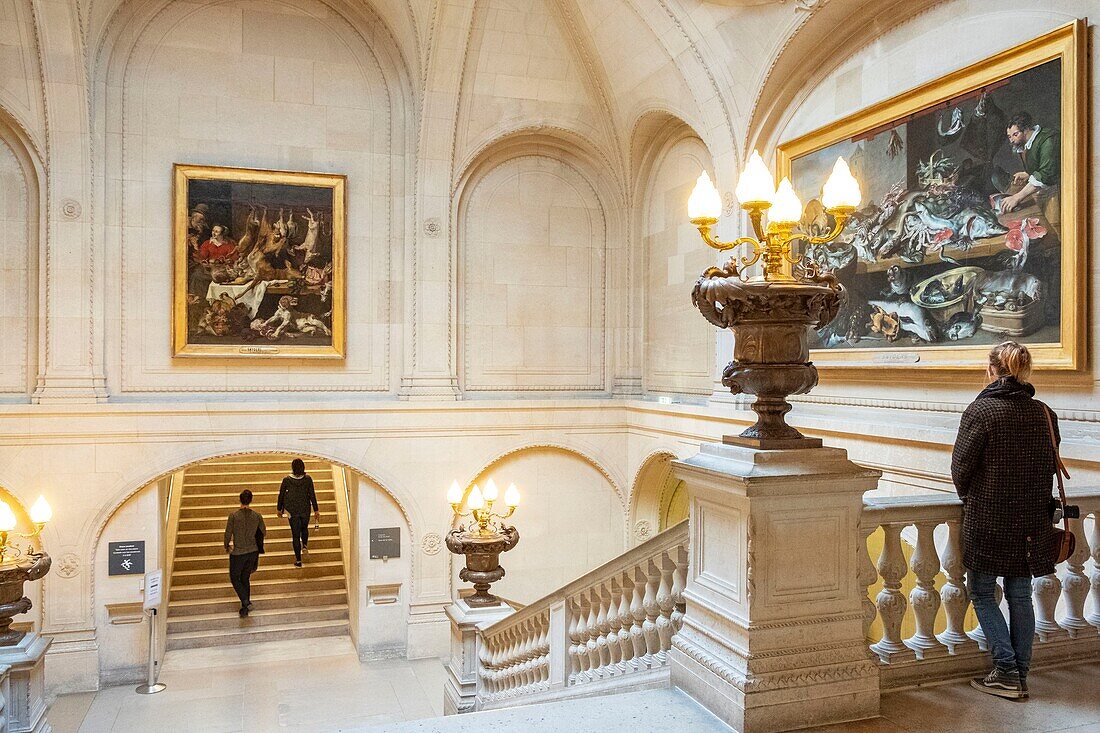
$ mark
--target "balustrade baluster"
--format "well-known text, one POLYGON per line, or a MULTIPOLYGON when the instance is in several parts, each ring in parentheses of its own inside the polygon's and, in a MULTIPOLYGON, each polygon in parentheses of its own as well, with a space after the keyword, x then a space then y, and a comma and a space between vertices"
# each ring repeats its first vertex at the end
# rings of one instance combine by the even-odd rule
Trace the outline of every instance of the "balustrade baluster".
POLYGON ((672 595, 674 606, 670 618, 674 635, 680 630, 685 611, 684 590, 686 586, 686 578, 688 566, 688 554, 685 545, 679 545, 674 548, 672 556, 675 567, 673 576, 672 595))
POLYGON ((600 679, 603 675, 600 653, 597 640, 599 636, 599 613, 601 601, 598 592, 594 589, 589 590, 589 602, 588 633, 586 644, 589 660, 589 675, 591 680, 600 679))
POLYGON ((660 577, 655 601, 660 611, 656 621, 659 643, 659 650, 656 655, 657 664, 663 665, 666 663, 667 653, 671 646, 671 640, 673 633, 671 615, 674 605, 672 593, 672 583, 675 564, 666 551, 657 559, 656 564, 660 577))
POLYGON ((593 591, 599 601, 599 611, 597 618, 598 635, 596 639, 597 651, 599 656, 601 676, 605 677, 610 676, 615 672, 611 664, 612 659, 608 639, 608 635, 610 631, 609 614, 611 602, 610 594, 604 585, 600 584, 593 591))
POLYGON ((611 659, 612 671, 614 675, 621 675, 627 673, 627 666, 623 657, 619 637, 623 624, 620 615, 620 607, 623 594, 620 582, 617 578, 610 578, 606 584, 610 592, 610 599, 608 616, 609 630, 607 641, 611 659))
POLYGON ((1048 575, 1034 578, 1032 582, 1032 589, 1035 606, 1036 632, 1042 642, 1051 641, 1069 635, 1056 621, 1056 609, 1062 586, 1061 581, 1054 572, 1048 575))
POLYGON ((917 543, 911 558, 911 567, 917 579, 916 587, 912 591, 909 598, 915 617, 915 633, 904 643, 913 650, 919 660, 946 653, 946 648, 937 639, 934 632, 935 621, 941 602, 940 596, 935 587, 935 577, 941 567, 934 540, 935 522, 923 522, 917 524, 917 543))
POLYGON ((618 641, 620 648, 620 655, 625 672, 634 671, 638 669, 637 661, 634 657, 633 644, 631 640, 631 628, 634 622, 630 608, 634 590, 634 584, 628 573, 624 573, 621 577, 617 578, 622 590, 618 612, 621 626, 618 636, 618 641))
POLYGON ((1075 551, 1067 560, 1067 569, 1063 579, 1064 617, 1060 624, 1069 634, 1071 638, 1077 638, 1080 633, 1085 632, 1092 633, 1093 629, 1085 617, 1085 606, 1090 587, 1089 579, 1084 572, 1084 566, 1090 555, 1089 543, 1084 530, 1084 521, 1080 519, 1067 521, 1076 538, 1075 551))
POLYGON ((661 573, 651 558, 643 564, 646 579, 645 592, 643 599, 643 605, 646 617, 643 623, 643 632, 646 644, 646 651, 645 660, 647 667, 653 668, 658 664, 656 656, 660 650, 660 640, 656 624, 656 620, 661 612, 657 602, 657 592, 661 573))
POLYGON ((575 601, 577 618, 576 631, 576 643, 575 652, 576 670, 574 678, 574 684, 581 684, 589 679, 589 661, 586 644, 587 638, 587 627, 588 607, 586 594, 582 593, 577 596, 575 601))
POLYGON ((1100 631, 1100 512, 1092 514, 1092 528, 1089 534, 1091 553, 1093 564, 1090 583, 1091 587, 1092 611, 1087 617, 1088 622, 1100 631))
POLYGON ((870 647, 884 663, 915 657, 915 653, 901 641, 901 627, 907 605, 905 597, 900 591, 902 578, 908 573, 901 546, 901 525, 884 525, 884 543, 877 567, 879 573, 883 580, 884 587, 877 597, 877 605, 883 628, 882 639, 870 647))
POLYGON ((860 527, 860 545, 858 550, 859 560, 859 569, 857 575, 857 581, 864 590, 861 603, 863 608, 863 631, 865 639, 869 639, 871 627, 877 615, 877 608, 874 601, 869 596, 869 588, 878 580, 878 571, 870 555, 867 542, 870 536, 878 529, 877 525, 869 525, 860 527))
POLYGON ((974 641, 966 634, 964 625, 966 613, 969 606, 969 599, 965 584, 965 568, 962 561, 961 534, 960 522, 956 520, 947 521, 948 537, 942 560, 942 566, 946 579, 941 591, 941 598, 946 617, 946 630, 936 637, 945 645, 951 654, 958 654, 975 645, 974 641))
POLYGON ((639 669, 643 669, 647 667, 645 634, 644 629, 644 624, 646 616, 644 605, 645 590, 648 579, 642 566, 637 566, 630 571, 633 576, 634 586, 631 608, 631 613, 633 620, 631 628, 631 638, 634 651, 633 657, 639 669))

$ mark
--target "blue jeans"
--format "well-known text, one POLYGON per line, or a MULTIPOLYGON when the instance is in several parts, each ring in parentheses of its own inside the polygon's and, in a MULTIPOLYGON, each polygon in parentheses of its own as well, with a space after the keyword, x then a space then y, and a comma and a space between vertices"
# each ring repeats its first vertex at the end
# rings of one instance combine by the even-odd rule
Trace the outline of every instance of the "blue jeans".
POLYGON ((1035 627, 1034 610, 1032 600, 1032 579, 1028 577, 1004 577, 1004 591, 1009 610, 1009 620, 1007 624, 995 598, 996 575, 967 569, 967 588, 982 630, 987 640, 994 666, 1002 672, 1018 672, 1021 678, 1026 678, 1030 665, 1035 627))

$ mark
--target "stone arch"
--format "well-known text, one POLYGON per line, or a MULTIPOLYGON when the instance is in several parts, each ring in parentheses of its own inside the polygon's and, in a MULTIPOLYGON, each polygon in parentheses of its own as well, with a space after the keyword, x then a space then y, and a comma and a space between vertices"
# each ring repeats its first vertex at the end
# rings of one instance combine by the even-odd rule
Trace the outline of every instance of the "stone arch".
POLYGON ((620 554, 627 548, 626 517, 619 488, 609 472, 587 453, 572 446, 546 441, 525 444, 500 452, 481 466, 466 485, 467 489, 491 474, 503 492, 508 482, 514 481, 521 490, 521 501, 515 516, 507 521, 519 530, 520 542, 517 549, 500 558, 507 572, 500 591, 503 597, 528 603, 620 554))
MULTIPOLYGON (((411 541, 418 543, 426 524, 409 492, 402 487, 397 479, 383 472, 359 466, 357 458, 340 450, 329 450, 312 446, 306 449, 274 443, 260 446, 244 444, 250 439, 243 438, 216 449, 202 448, 197 450, 192 448, 167 455, 153 465, 146 464, 138 475, 120 480, 108 494, 110 498, 100 504, 100 508, 93 518, 82 528, 80 538, 74 545, 79 548, 79 557, 87 560, 88 567, 94 567, 97 549, 103 532, 114 515, 145 487, 177 471, 209 461, 233 456, 263 453, 290 453, 326 461, 350 470, 365 477, 386 494, 400 510, 409 529, 411 541)), ((89 573, 88 610, 93 616, 88 620, 94 627, 95 591, 95 573, 89 573)), ((417 565, 412 563, 410 597, 414 597, 417 580, 417 565)))
MULTIPOLYGON (((167 305, 156 305, 158 316, 144 322, 133 316, 143 286, 127 276, 127 262, 142 257, 143 238, 170 239, 167 205, 164 226, 156 225, 139 235, 131 224, 137 207, 120 206, 119 200, 145 200, 147 210, 170 198, 169 171, 172 162, 211 163, 273 169, 328 170, 373 183, 350 187, 347 214, 349 281, 363 287, 347 286, 347 308, 360 318, 347 320, 348 357, 343 370, 322 372, 307 384, 294 385, 293 391, 391 392, 397 387, 403 321, 392 318, 399 292, 394 285, 413 215, 400 194, 414 180, 418 130, 415 72, 388 26, 370 5, 349 0, 270 0, 259 10, 244 2, 243 20, 234 0, 126 0, 115 8, 94 39, 92 113, 93 209, 118 212, 119 235, 103 238, 122 266, 112 273, 122 297, 107 316, 111 362, 120 365, 107 373, 112 392, 211 392, 201 369, 180 369, 167 353, 145 347, 147 327, 163 334, 168 328, 167 305), (308 62, 316 56, 320 70, 295 86, 280 73, 272 83, 271 56, 258 84, 275 85, 276 97, 247 94, 253 83, 220 74, 213 63, 201 62, 204 52, 187 47, 205 42, 204 27, 232 9, 238 26, 260 34, 254 14, 265 10, 286 34, 300 22, 308 24, 308 62), (191 105, 203 104, 207 93, 225 110, 246 109, 249 114, 221 115, 229 132, 198 123, 191 105), (198 144, 176 131, 187 128, 208 141, 235 140, 231 157, 223 144, 198 144), (173 60, 197 58, 192 82, 173 60), (302 116, 314 116, 319 108, 324 125, 302 124, 302 116), (286 116, 269 113, 275 103, 286 116)), ((292 391, 256 372, 237 390, 266 392, 292 391)), ((247 71, 252 58, 239 42, 228 57, 247 71)), ((163 276, 165 264, 154 261, 153 267, 163 276)))
POLYGON ((676 480, 671 471, 671 462, 681 457, 671 448, 659 448, 648 454, 635 473, 631 488, 631 521, 632 541, 641 542, 686 518, 686 513, 680 516, 682 508, 680 501, 687 496, 683 492, 682 481, 676 480), (669 516, 670 510, 676 510, 676 516, 669 516))
POLYGON ((709 395, 712 391, 716 340, 714 332, 698 315, 684 296, 694 278, 714 262, 714 253, 702 240, 693 238, 689 247, 682 239, 687 218, 686 204, 700 167, 714 173, 715 161, 701 135, 681 118, 659 109, 650 111, 636 121, 631 145, 632 178, 636 183, 632 198, 634 241, 641 256, 630 258, 633 266, 631 292, 636 293, 639 325, 643 336, 640 348, 643 387, 647 393, 660 392, 679 394, 709 395))
MULTIPOLYGON (((453 187, 451 267, 457 287, 454 343, 460 348, 459 373, 463 389, 479 391, 609 391, 613 326, 622 320, 618 302, 609 300, 613 271, 622 264, 624 230, 624 194, 597 147, 575 132, 562 128, 539 125, 505 133, 484 144, 463 168, 453 187), (494 231, 500 242, 488 242, 486 231, 471 229, 471 207, 498 205, 494 197, 504 184, 520 190, 536 185, 552 188, 555 196, 569 198, 568 216, 529 220, 515 240, 494 231), (551 319, 516 317, 527 328, 536 329, 542 337, 531 337, 532 352, 546 351, 539 356, 526 355, 523 362, 493 364, 491 359, 471 359, 480 338, 525 338, 524 331, 489 308, 489 284, 506 301, 519 307, 521 290, 531 308, 540 302, 527 296, 533 286, 549 298, 564 298, 569 290, 576 293, 560 308, 545 304, 551 319), (550 275, 533 282, 524 276, 526 262, 536 259, 530 249, 537 244, 539 222, 562 232, 561 240, 578 245, 546 250, 555 259, 539 268, 550 275), (502 245, 515 262, 503 278, 487 278, 485 267, 471 267, 469 259, 493 259, 502 245), (558 354, 545 339, 567 339, 571 352, 557 363, 549 363, 558 354), (584 291, 583 308, 575 297, 584 291)), ((547 208, 558 204, 545 198, 535 199, 534 206, 547 208)), ((508 352, 518 360, 519 349, 508 352)))
POLYGON ((625 514, 630 497, 624 493, 623 482, 613 474, 612 470, 606 466, 604 462, 595 457, 590 450, 585 449, 556 440, 554 441, 526 441, 494 454, 492 458, 482 463, 479 468, 465 484, 464 497, 476 482, 494 466, 510 457, 523 452, 534 450, 552 450, 570 454, 589 464, 603 475, 617 497, 625 514))
MULTIPOLYGON (((36 143, 22 122, 9 110, 0 105, 0 173, 18 174, 20 191, 17 208, 21 209, 21 235, 24 239, 21 250, 23 276, 11 279, 23 283, 26 289, 22 299, 24 309, 23 332, 20 339, 15 332, 3 330, 0 335, 11 347, 21 342, 22 348, 16 351, 16 360, 0 359, 0 374, 4 375, 0 389, 0 400, 6 397, 22 401, 28 400, 38 376, 42 352, 47 346, 40 328, 46 314, 41 312, 45 305, 40 295, 41 274, 45 269, 46 247, 41 246, 47 227, 46 187, 42 183, 46 178, 46 172, 36 143), (7 375, 14 367, 17 373, 9 380, 7 375)), ((63 201, 60 205, 65 216, 67 203, 63 201)), ((12 206, 7 202, 6 211, 12 211, 12 206)), ((6 215, 0 210, 0 218, 6 215)))
POLYGON ((857 2, 831 3, 805 14, 789 34, 773 58, 756 91, 746 130, 746 150, 758 149, 765 157, 779 142, 775 137, 799 105, 817 85, 856 51, 874 42, 877 38, 946 0, 893 0, 875 5, 874 12, 869 14, 866 4, 857 2))

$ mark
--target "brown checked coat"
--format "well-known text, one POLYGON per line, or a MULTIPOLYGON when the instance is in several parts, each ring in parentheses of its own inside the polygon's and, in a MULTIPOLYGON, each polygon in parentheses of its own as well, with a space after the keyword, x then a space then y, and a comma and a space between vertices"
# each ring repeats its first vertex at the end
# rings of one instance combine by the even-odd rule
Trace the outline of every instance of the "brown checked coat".
MULTIPOLYGON (((1040 576, 1054 572, 1056 541, 1050 513, 1055 462, 1045 415, 1046 405, 1033 398, 1034 387, 1011 378, 1003 378, 988 386, 964 411, 952 457, 952 478, 957 491, 964 504, 963 539, 963 558, 965 567, 999 576, 1040 576)), ((1060 441, 1057 418, 1052 414, 1056 439, 1060 441)))

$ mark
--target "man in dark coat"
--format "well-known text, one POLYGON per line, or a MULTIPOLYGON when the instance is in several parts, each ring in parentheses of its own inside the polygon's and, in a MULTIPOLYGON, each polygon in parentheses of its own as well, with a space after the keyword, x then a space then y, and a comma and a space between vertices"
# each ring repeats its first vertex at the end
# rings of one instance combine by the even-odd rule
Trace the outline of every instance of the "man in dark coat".
MULTIPOLYGON (((967 571, 968 587, 981 627, 989 643, 994 665, 992 674, 974 687, 1009 698, 1027 697, 1026 678, 1030 662, 1034 622, 1030 578, 1053 573, 1057 546, 1050 513, 1052 481, 1056 466, 1045 404, 1033 399, 1035 390, 1029 383, 991 372, 992 381, 963 413, 952 459, 952 479, 964 506, 963 535, 963 560, 967 571), (1002 576, 1011 619, 1010 631, 994 597, 996 578, 1002 576)), ((1050 415, 1056 442, 1058 437, 1056 416, 1050 415)))
POLYGON ((299 457, 292 460, 292 474, 282 479, 277 505, 278 517, 283 517, 285 511, 289 516, 296 567, 302 567, 302 552, 308 552, 310 508, 319 524, 320 516, 312 478, 305 472, 304 463, 299 457))

